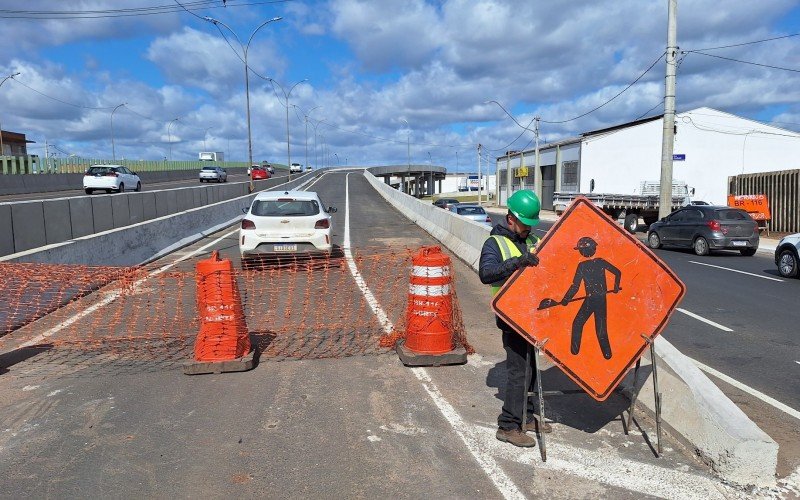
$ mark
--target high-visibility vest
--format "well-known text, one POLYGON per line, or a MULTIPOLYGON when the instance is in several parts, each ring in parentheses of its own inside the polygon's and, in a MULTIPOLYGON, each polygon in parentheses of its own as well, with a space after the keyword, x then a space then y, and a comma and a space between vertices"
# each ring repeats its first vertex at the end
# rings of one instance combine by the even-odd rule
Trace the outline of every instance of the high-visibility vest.
MULTIPOLYGON (((508 237, 499 235, 492 235, 499 247, 503 261, 513 257, 518 257, 522 255, 520 249, 508 237)), ((529 235, 525 243, 528 251, 538 245, 539 238, 533 235, 529 235)), ((491 293, 493 297, 496 294, 505 282, 505 279, 492 283, 491 288, 491 293)))

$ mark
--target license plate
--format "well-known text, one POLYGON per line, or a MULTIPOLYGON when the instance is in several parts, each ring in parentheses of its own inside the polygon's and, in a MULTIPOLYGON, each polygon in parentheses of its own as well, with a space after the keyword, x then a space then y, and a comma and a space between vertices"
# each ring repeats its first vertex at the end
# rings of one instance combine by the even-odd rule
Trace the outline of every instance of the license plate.
POLYGON ((745 241, 734 241, 732 242, 733 246, 746 246, 747 244, 747 242, 745 241))
POLYGON ((275 252, 293 252, 297 251, 297 245, 295 244, 280 244, 278 245, 274 245, 273 249, 274 249, 275 252))

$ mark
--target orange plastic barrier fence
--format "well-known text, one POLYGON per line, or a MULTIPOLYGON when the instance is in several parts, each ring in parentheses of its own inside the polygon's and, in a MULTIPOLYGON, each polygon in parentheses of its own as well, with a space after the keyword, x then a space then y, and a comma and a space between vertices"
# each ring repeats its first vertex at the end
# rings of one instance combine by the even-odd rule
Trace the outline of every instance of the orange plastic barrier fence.
MULTIPOLYGON (((0 349, 8 350, 25 343, 43 345, 53 352, 36 355, 31 361, 53 360, 65 366, 83 359, 89 363, 99 361, 141 360, 146 365, 155 361, 178 365, 194 357, 195 341, 202 326, 198 313, 198 284, 193 264, 188 261, 167 271, 150 268, 122 268, 8 263, 0 266, 0 349)), ((341 255, 309 260, 292 259, 255 265, 245 270, 235 268, 216 275, 238 285, 246 327, 250 340, 258 349, 263 360, 327 358, 388 353, 397 339, 405 336, 411 255, 417 250, 376 247, 353 250, 355 264, 365 283, 394 326, 394 331, 388 334, 362 293, 341 255)), ((457 344, 468 348, 457 298, 454 292, 451 296, 452 314, 450 329, 457 344)), ((236 353, 245 347, 237 342, 236 353)))

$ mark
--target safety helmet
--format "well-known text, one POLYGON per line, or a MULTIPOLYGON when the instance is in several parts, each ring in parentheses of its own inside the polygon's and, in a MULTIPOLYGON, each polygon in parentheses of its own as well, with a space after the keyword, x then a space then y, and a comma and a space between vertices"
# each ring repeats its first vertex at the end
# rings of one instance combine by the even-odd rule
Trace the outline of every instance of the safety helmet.
POLYGON ((540 201, 535 193, 530 190, 520 190, 513 193, 507 202, 508 209, 512 214, 524 224, 528 226, 534 226, 539 224, 540 201))
POLYGON ((596 241, 590 237, 584 237, 580 238, 577 244, 573 249, 579 250, 581 254, 588 257, 594 255, 597 245, 596 241))

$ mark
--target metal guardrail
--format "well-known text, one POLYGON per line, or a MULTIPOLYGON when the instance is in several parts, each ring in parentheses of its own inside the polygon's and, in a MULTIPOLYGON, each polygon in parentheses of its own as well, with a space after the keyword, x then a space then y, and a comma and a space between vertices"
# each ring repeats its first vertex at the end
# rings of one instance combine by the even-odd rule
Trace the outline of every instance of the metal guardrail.
MULTIPOLYGON (((143 160, 118 160, 70 157, 64 158, 52 158, 45 160, 37 156, 0 156, 0 173, 5 175, 24 174, 47 174, 70 173, 84 173, 89 166, 97 164, 117 164, 125 166, 136 172, 186 170, 199 169, 211 163, 197 160, 189 161, 143 160)), ((228 162, 210 162, 225 168, 245 168, 249 166, 248 162, 228 162)), ((276 169, 287 169, 286 165, 271 163, 276 169)))

